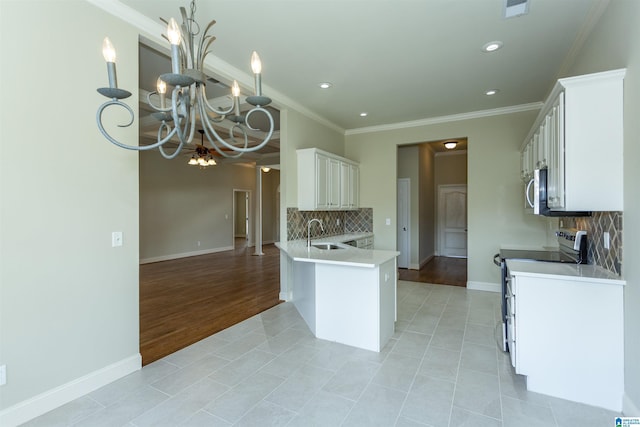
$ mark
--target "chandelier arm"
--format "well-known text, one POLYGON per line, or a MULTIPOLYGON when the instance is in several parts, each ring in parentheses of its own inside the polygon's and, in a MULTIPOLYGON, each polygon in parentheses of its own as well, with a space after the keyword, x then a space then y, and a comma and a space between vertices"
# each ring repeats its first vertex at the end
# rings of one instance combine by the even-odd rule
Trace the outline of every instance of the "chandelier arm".
MULTIPOLYGON (((226 116, 234 110, 235 104, 235 99, 231 106, 226 110, 218 110, 214 107, 210 105, 206 96, 206 85, 200 85, 200 89, 197 93, 200 103, 206 106, 206 109, 217 114, 221 116, 226 116)), ((224 119, 224 117, 221 118, 224 119)))
POLYGON ((194 109, 190 106, 189 95, 188 88, 183 88, 177 85, 172 92, 172 115, 174 123, 174 130, 181 144, 190 143, 193 138, 195 125, 191 124, 191 131, 187 139, 185 137, 186 131, 189 124, 189 119, 193 114, 192 110, 190 115, 186 108, 194 109), (180 109, 184 110, 182 116, 178 110, 180 109), (186 119, 186 123, 182 124, 186 119))
POLYGON ((159 112, 168 112, 172 111, 170 107, 165 108, 161 108, 156 106, 152 103, 151 98, 154 94, 155 95, 159 93, 156 91, 154 91, 147 94, 147 104, 156 111, 159 112))
POLYGON ((122 143, 113 138, 104 128, 102 121, 102 115, 104 110, 108 107, 114 105, 124 108, 130 113, 131 118, 130 122, 124 125, 117 125, 120 127, 128 127, 133 123, 134 117, 134 113, 130 106, 118 100, 114 99, 103 103, 97 111, 96 117, 98 128, 105 138, 118 147, 130 150, 143 151, 154 149, 160 147, 170 139, 174 135, 172 134, 163 140, 159 140, 154 144, 142 146, 135 146, 122 143))
MULTIPOLYGON (((233 155, 229 154, 221 149, 215 141, 227 147, 233 151, 237 152, 236 147, 227 143, 217 132, 211 123, 207 120, 202 120, 206 115, 204 104, 200 104, 200 118, 203 129, 209 143, 220 155, 226 158, 238 158, 244 153, 240 153, 233 155)), ((245 147, 248 142, 245 134, 245 147)))
MULTIPOLYGON (((184 144, 181 141, 175 151, 171 154, 167 154, 164 149, 163 144, 158 147, 161 154, 164 158, 169 160, 173 159, 179 155, 181 151, 184 144)), ((161 140, 162 136, 163 129, 167 130, 168 139, 171 139, 172 133, 175 133, 175 128, 172 132, 170 127, 164 120, 158 130, 158 140, 161 140)))

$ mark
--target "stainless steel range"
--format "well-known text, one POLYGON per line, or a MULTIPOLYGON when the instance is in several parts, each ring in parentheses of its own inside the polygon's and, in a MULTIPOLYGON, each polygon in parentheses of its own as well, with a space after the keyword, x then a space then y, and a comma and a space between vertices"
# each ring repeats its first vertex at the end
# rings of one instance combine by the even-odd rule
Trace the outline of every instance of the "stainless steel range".
POLYGON ((507 322, 507 305, 506 301, 507 293, 507 285, 509 278, 509 274, 506 261, 510 259, 537 262, 554 262, 580 264, 587 264, 587 235, 586 231, 573 228, 562 228, 556 232, 558 245, 558 249, 550 250, 501 249, 499 253, 495 255, 493 260, 495 264, 501 268, 502 324, 502 347, 503 351, 508 351, 508 334, 506 326, 507 322))

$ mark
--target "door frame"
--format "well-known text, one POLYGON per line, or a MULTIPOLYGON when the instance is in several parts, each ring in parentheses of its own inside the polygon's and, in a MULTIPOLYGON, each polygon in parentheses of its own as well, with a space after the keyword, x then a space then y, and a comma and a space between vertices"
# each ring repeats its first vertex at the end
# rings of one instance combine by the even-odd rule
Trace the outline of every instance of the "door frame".
MULTIPOLYGON (((442 185, 438 185, 436 199, 437 206, 436 210, 437 214, 436 223, 436 240, 437 256, 443 256, 443 250, 442 246, 443 242, 442 235, 444 231, 444 218, 442 210, 441 202, 442 190, 463 190, 466 196, 465 200, 466 200, 465 212, 466 216, 466 227, 465 232, 468 227, 468 184, 444 184, 442 185)), ((467 256, 458 258, 468 258, 468 232, 465 235, 467 250, 467 256)))
POLYGON ((398 257, 398 268, 409 268, 411 264, 411 182, 410 178, 397 178, 397 227, 396 231, 397 237, 397 250, 401 253, 398 257), (406 224, 407 228, 406 233, 406 239, 400 239, 400 231, 401 223, 400 210, 401 206, 400 193, 399 189, 400 185, 406 185, 406 203, 404 203, 406 208, 406 224), (404 263, 403 255, 406 254, 406 263, 404 263), (400 247, 404 244, 404 248, 400 247))
POLYGON ((251 246, 252 240, 251 241, 252 219, 251 212, 252 208, 251 201, 251 190, 247 189, 233 189, 232 225, 231 227, 232 241, 232 245, 235 249, 236 223, 236 214, 238 210, 243 208, 237 206, 236 202, 237 198, 237 193, 245 193, 245 215, 246 233, 247 247, 251 246))

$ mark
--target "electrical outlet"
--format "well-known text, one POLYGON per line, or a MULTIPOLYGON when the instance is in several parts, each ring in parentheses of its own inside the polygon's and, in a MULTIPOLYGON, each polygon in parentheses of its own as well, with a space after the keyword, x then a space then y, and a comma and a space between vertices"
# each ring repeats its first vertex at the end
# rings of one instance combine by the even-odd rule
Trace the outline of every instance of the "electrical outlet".
POLYGON ((386 222, 385 220, 386 225, 391 225, 391 220, 390 218, 386 218, 386 222))
POLYGON ((603 235, 603 244, 605 249, 610 249, 610 236, 609 232, 604 232, 603 235))
POLYGON ((5 385, 7 381, 6 378, 6 365, 1 365, 0 368, 0 386, 5 385))

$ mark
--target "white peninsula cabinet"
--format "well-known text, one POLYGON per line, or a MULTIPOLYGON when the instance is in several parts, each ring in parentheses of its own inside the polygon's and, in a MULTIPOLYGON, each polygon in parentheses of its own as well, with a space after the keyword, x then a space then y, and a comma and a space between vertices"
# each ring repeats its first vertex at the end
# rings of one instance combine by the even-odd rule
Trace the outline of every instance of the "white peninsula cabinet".
POLYGON ((359 208, 359 167, 358 163, 336 155, 314 148, 297 150, 298 204, 298 209, 302 211, 317 210, 350 210, 359 208))
POLYGON ((559 211, 623 211, 623 156, 623 83, 625 69, 611 71, 560 79, 555 86, 537 118, 522 147, 521 158, 522 177, 526 184, 532 178, 534 169, 548 169, 547 193, 549 209, 559 211))
POLYGON ((528 390, 621 412, 624 389, 624 353, 623 290, 625 281, 597 266, 554 263, 513 261, 507 260, 510 277, 506 298, 507 302, 509 337, 509 351, 516 373, 526 376, 528 390))
POLYGON ((397 314, 397 251, 373 250, 363 250, 343 244, 337 244, 337 249, 325 250, 307 246, 305 241, 288 241, 275 244, 286 257, 285 273, 291 280, 291 300, 313 334, 318 338, 377 352, 382 350, 394 333, 397 314))

